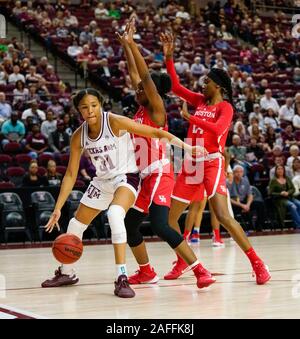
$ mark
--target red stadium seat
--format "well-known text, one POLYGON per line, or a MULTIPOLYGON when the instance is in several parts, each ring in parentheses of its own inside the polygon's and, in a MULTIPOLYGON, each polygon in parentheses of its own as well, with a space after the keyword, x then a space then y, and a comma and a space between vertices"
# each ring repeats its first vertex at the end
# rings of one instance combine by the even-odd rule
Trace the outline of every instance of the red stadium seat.
POLYGON ((50 160, 54 160, 54 157, 52 155, 48 154, 40 154, 38 160, 39 166, 42 166, 47 167, 48 161, 50 160))
POLYGON ((77 179, 79 180, 76 180, 74 187, 79 188, 84 188, 86 186, 84 182, 84 181, 77 179))
POLYGON ((64 176, 66 172, 67 168, 66 166, 57 166, 56 169, 56 171, 64 176))
POLYGON ((7 176, 14 185, 18 187, 21 186, 23 179, 24 176, 26 172, 25 171, 22 167, 9 167, 6 172, 7 176))
POLYGON ((5 153, 10 155, 14 155, 20 153, 21 153, 21 147, 19 143, 15 142, 11 142, 7 144, 3 147, 4 154, 5 153))
POLYGON ((25 154, 17 154, 15 157, 16 163, 20 166, 26 169, 28 169, 30 163, 32 159, 29 155, 25 154))
POLYGON ((15 188, 15 184, 11 182, 0 182, 0 189, 8 189, 15 188))

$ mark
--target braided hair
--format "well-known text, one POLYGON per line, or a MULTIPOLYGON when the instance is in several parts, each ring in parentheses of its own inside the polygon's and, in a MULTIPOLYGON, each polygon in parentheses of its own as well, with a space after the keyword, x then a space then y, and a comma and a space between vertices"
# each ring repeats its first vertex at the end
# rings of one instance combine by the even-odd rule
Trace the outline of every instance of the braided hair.
POLYGON ((230 77, 228 73, 222 69, 217 68, 213 68, 213 70, 212 68, 207 76, 212 80, 218 85, 220 86, 223 92, 224 100, 228 101, 234 108, 232 84, 230 77))

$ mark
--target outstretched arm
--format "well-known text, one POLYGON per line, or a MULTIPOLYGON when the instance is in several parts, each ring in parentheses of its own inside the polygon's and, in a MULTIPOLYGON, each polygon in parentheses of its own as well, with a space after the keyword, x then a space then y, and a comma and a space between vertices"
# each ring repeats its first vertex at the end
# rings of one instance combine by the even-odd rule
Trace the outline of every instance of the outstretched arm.
POLYGON ((192 116, 188 111, 186 103, 183 106, 182 111, 181 113, 184 119, 197 126, 204 130, 206 130, 214 134, 219 137, 220 135, 224 134, 229 127, 231 123, 233 115, 233 110, 231 106, 229 104, 222 108, 222 112, 219 116, 218 120, 215 122, 209 122, 202 119, 196 116, 192 116))
POLYGON ((131 23, 126 39, 127 43, 130 48, 133 55, 138 72, 141 79, 144 90, 147 97, 152 107, 154 112, 158 114, 163 115, 163 119, 165 120, 165 109, 163 101, 157 90, 157 89, 152 79, 147 65, 137 45, 133 40, 133 36, 135 28, 133 23, 131 23))
POLYGON ((68 165, 67 170, 64 177, 54 211, 45 227, 47 232, 51 232, 56 226, 59 230, 59 226, 58 222, 61 215, 61 210, 70 194, 73 188, 77 178, 78 173, 81 154, 81 146, 80 142, 81 138, 81 126, 73 135, 71 142, 70 153, 70 157, 68 165))
POLYGON ((132 52, 129 46, 126 42, 126 33, 127 35, 130 27, 129 23, 128 25, 127 23, 126 28, 124 34, 121 36, 117 31, 116 34, 118 40, 122 46, 123 47, 127 62, 129 74, 132 84, 133 88, 136 90, 138 86, 138 85, 141 81, 135 62, 132 52))
POLYGON ((166 63, 167 71, 171 78, 172 82, 172 92, 193 106, 196 107, 204 100, 204 96, 200 93, 196 93, 188 89, 181 85, 178 76, 177 76, 173 59, 174 45, 174 40, 173 35, 167 33, 165 34, 162 33, 160 37, 163 47, 166 63))
POLYGON ((203 147, 196 146, 192 146, 187 144, 172 134, 161 129, 155 128, 150 127, 150 126, 137 123, 131 119, 125 117, 113 115, 112 114, 114 129, 118 131, 118 134, 123 131, 126 131, 133 134, 145 137, 154 138, 160 139, 160 140, 168 143, 174 146, 184 149, 191 154, 199 156, 203 156, 207 153, 203 147))

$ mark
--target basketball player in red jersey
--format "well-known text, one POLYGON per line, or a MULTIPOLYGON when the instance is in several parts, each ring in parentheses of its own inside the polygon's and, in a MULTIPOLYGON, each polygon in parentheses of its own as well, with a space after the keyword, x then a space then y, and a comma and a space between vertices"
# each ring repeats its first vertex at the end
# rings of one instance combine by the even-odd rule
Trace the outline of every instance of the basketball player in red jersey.
MULTIPOLYGON (((173 171, 167 156, 165 146, 153 139, 134 136, 134 141, 136 148, 137 163, 142 177, 142 187, 133 209, 129 210, 125 219, 128 243, 132 250, 139 265, 139 269, 137 273, 129 278, 129 284, 156 283, 159 279, 154 270, 150 265, 143 237, 139 230, 139 226, 149 213, 152 230, 172 247, 179 257, 183 258, 187 265, 195 273, 198 288, 208 287, 216 281, 211 275, 199 262, 191 249, 180 233, 171 228, 168 224, 169 209, 171 201, 171 195, 174 185, 173 171)), ((162 97, 171 89, 170 79, 168 75, 155 73, 151 76, 147 66, 138 48, 133 39, 135 29, 133 21, 127 27, 122 37, 116 33, 124 49, 133 86, 136 90, 136 99, 140 107, 133 120, 158 129, 168 130, 166 113, 162 97)))
MULTIPOLYGON (((203 193, 205 188, 209 200, 218 220, 231 235, 248 257, 252 265, 256 278, 257 284, 265 284, 271 277, 267 267, 257 255, 250 243, 239 223, 231 216, 228 210, 225 171, 224 167, 225 165, 223 154, 226 140, 233 116, 233 108, 232 87, 229 75, 221 69, 213 68, 206 77, 204 81, 203 94, 190 91, 181 85, 178 78, 175 70, 173 58, 174 44, 174 37, 170 34, 161 34, 167 70, 172 80, 172 91, 196 109, 196 113, 192 116, 188 112, 186 103, 183 107, 182 114, 185 119, 190 122, 190 127, 188 132, 188 136, 194 144, 198 138, 204 139, 204 146, 208 153, 204 160, 204 172, 203 183, 199 183, 194 185, 188 183, 188 179, 189 175, 186 170, 185 166, 183 166, 182 174, 178 177, 173 193, 169 222, 172 227, 179 231, 178 219, 182 213, 192 201, 199 198, 203 199, 203 193)), ((164 278, 171 279, 177 279, 188 266, 179 256, 177 262, 169 274, 164 278)))

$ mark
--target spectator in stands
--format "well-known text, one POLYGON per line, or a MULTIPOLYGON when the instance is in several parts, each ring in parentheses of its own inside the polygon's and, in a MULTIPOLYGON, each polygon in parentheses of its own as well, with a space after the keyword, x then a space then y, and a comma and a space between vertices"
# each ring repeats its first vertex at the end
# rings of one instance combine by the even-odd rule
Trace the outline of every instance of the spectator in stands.
POLYGON ((109 11, 107 10, 102 2, 99 2, 94 12, 95 18, 98 20, 104 20, 109 19, 109 11))
POLYGON ((196 57, 194 60, 194 62, 191 67, 191 71, 192 75, 196 78, 198 78, 202 76, 206 73, 206 69, 204 65, 202 64, 201 63, 201 59, 200 57, 196 57))
POLYGON ((240 67, 241 72, 248 72, 246 73, 250 74, 254 71, 253 70, 248 58, 246 57, 243 58, 243 63, 240 67))
POLYGON ((270 125, 275 131, 278 127, 279 129, 279 122, 276 116, 275 117, 275 112, 273 108, 271 107, 267 107, 267 114, 265 118, 264 117, 264 122, 265 128, 269 127, 270 125))
POLYGON ((294 159, 292 166, 292 177, 290 178, 294 178, 296 176, 300 176, 300 159, 296 158, 297 159, 294 159))
POLYGON ((87 65, 87 64, 96 62, 98 63, 96 56, 90 51, 90 48, 88 44, 87 44, 83 46, 83 51, 82 53, 77 55, 77 62, 81 63, 83 65, 81 66, 87 65))
POLYGON ((58 173, 56 169, 56 162, 53 160, 49 160, 47 166, 47 172, 45 175, 49 184, 49 186, 60 186, 62 179, 62 174, 58 173))
POLYGON ((67 50, 68 55, 76 59, 78 55, 82 54, 83 52, 83 48, 80 46, 79 45, 77 39, 73 39, 72 41, 72 45, 69 46, 67 50))
POLYGON ((6 85, 7 83, 8 76, 3 65, 0 64, 0 85, 6 85))
POLYGON ((300 85, 300 68, 298 67, 297 66, 294 70, 294 72, 293 79, 296 85, 300 85))
POLYGON ((245 146, 241 146, 241 139, 238 135, 234 135, 232 139, 232 146, 230 146, 228 150, 230 155, 231 155, 231 159, 234 164, 244 164, 244 162, 246 159, 246 154, 247 150, 245 146))
POLYGON ((25 88, 25 84, 23 81, 19 80, 16 83, 16 87, 13 91, 13 106, 18 106, 18 108, 22 108, 24 103, 28 101, 29 97, 29 92, 28 88, 25 88))
POLYGON ((248 178, 244 174, 244 170, 242 166, 236 165, 233 170, 233 179, 232 184, 228 183, 228 187, 229 191, 234 214, 238 214, 242 213, 244 217, 246 217, 250 223, 253 228, 252 212, 256 212, 257 217, 256 226, 256 230, 260 231, 263 229, 265 221, 265 215, 264 204, 253 200, 253 196, 248 178))
POLYGON ((109 17, 118 20, 121 18, 121 14, 120 9, 116 8, 116 5, 113 3, 111 3, 109 11, 109 17))
POLYGON ((185 10, 184 6, 180 6, 179 9, 176 14, 176 18, 179 18, 185 20, 189 20, 190 18, 190 14, 186 11, 185 10))
POLYGON ((291 169, 287 166, 284 165, 285 161, 285 159, 283 155, 279 156, 276 156, 274 162, 274 167, 270 170, 269 175, 270 179, 273 179, 275 175, 275 171, 277 166, 283 166, 285 170, 286 176, 290 178, 293 178, 293 174, 291 169))
POLYGON ((17 65, 16 64, 13 68, 13 73, 9 75, 8 79, 8 83, 13 84, 14 84, 19 80, 20 80, 24 83, 25 83, 25 79, 24 75, 20 73, 20 67, 17 65))
MULTIPOLYGON (((266 136, 266 141, 272 150, 273 146, 274 148, 275 143, 279 141, 277 138, 274 128, 270 125, 266 127, 265 138, 266 136)), ((280 147, 280 151, 282 151, 282 142, 280 142, 280 145, 277 145, 280 147)))
POLYGON ((64 120, 58 120, 57 123, 57 129, 49 135, 49 146, 52 151, 58 153, 65 153, 69 151, 70 141, 70 137, 65 131, 65 125, 63 121, 64 120))
POLYGON ((261 98, 260 103, 260 105, 263 110, 267 110, 270 108, 272 108, 274 113, 276 113, 278 112, 280 108, 276 99, 272 97, 272 93, 271 89, 267 89, 265 92, 265 95, 261 98))
POLYGON ((238 135, 239 136, 241 140, 241 144, 245 144, 247 143, 249 138, 246 132, 246 129, 242 121, 237 121, 234 126, 234 133, 238 135))
POLYGON ((56 34, 55 32, 56 37, 60 38, 65 39, 70 37, 70 32, 68 28, 68 27, 65 26, 64 22, 60 22, 57 28, 56 29, 56 34))
POLYGON ((290 156, 287 160, 287 166, 292 169, 292 166, 295 159, 299 159, 300 161, 299 151, 299 147, 296 145, 292 145, 289 150, 290 154, 290 156))
POLYGON ((68 113, 66 113, 62 115, 62 119, 64 123, 65 131, 69 136, 71 138, 73 133, 77 127, 74 124, 71 120, 70 114, 68 113))
POLYGON ((260 129, 258 124, 258 120, 254 117, 253 119, 252 117, 252 123, 248 128, 248 132, 251 138, 255 138, 258 143, 261 139, 262 134, 261 133, 261 129, 260 129))
POLYGON ((227 27, 224 23, 221 27, 220 31, 217 34, 217 36, 222 38, 223 40, 228 41, 232 40, 233 38, 232 34, 227 31, 227 27))
POLYGON ((115 54, 113 48, 112 48, 108 39, 104 39, 103 42, 103 44, 99 46, 97 54, 98 56, 98 58, 109 58, 114 57, 115 54))
POLYGON ((25 78, 26 82, 27 85, 34 84, 36 84, 41 80, 42 76, 40 74, 36 73, 36 67, 34 66, 30 66, 29 71, 25 78))
POLYGON ((258 91, 260 95, 264 95, 266 91, 269 87, 269 84, 267 79, 262 79, 258 88, 258 91))
POLYGON ((258 144, 258 142, 257 138, 253 137, 251 137, 250 140, 250 144, 247 148, 247 152, 246 157, 247 161, 253 163, 257 163, 262 162, 262 160, 264 156, 264 152, 261 146, 261 145, 258 144))
POLYGON ((219 51, 215 53, 215 59, 213 63, 213 66, 218 64, 218 62, 222 62, 224 70, 228 71, 228 66, 226 61, 223 57, 223 56, 222 52, 219 51))
POLYGON ((10 117, 10 119, 6 120, 1 126, 1 133, 4 138, 2 141, 2 147, 10 142, 21 142, 21 141, 24 137, 26 132, 25 127, 23 122, 19 120, 18 115, 18 113, 13 111, 10 117))
POLYGON ((33 159, 37 159, 39 154, 41 154, 45 152, 48 148, 48 142, 45 136, 41 134, 40 129, 40 125, 38 124, 33 124, 32 127, 31 131, 32 133, 26 137, 25 149, 28 153, 33 159))
POLYGON ((293 124, 294 128, 299 129, 300 129, 300 103, 295 103, 295 114, 293 118, 293 124))
POLYGON ((175 62, 175 67, 176 71, 179 76, 184 76, 190 70, 190 66, 189 65, 186 61, 184 57, 185 56, 181 56, 178 62, 175 62))
POLYGON ((48 108, 46 114, 46 120, 42 122, 41 127, 41 132, 48 140, 50 135, 50 134, 55 131, 56 131, 57 127, 57 120, 55 120, 55 114, 52 110, 48 108))
POLYGON ((52 98, 52 102, 48 107, 48 109, 51 109, 54 113, 56 117, 57 117, 63 113, 64 108, 58 101, 56 96, 53 96, 52 98))
POLYGON ((293 132, 293 128, 291 124, 288 124, 285 128, 283 132, 281 134, 282 138, 283 146, 289 148, 289 146, 296 143, 295 136, 293 132))
POLYGON ((45 103, 49 104, 51 99, 51 95, 46 85, 46 80, 43 78, 42 78, 37 85, 37 88, 36 93, 42 101, 47 102, 45 103))
POLYGON ((25 121, 29 117, 33 117, 37 122, 41 122, 45 120, 46 120, 46 116, 44 112, 42 110, 38 109, 38 105, 37 101, 32 101, 31 104, 31 108, 28 109, 23 112, 22 116, 22 120, 25 121))
POLYGON ((85 25, 83 31, 80 33, 79 40, 80 45, 84 45, 88 44, 88 45, 92 43, 93 41, 93 35, 90 31, 90 29, 88 25, 85 25))
POLYGON ((79 24, 77 17, 71 14, 72 13, 68 10, 67 9, 64 13, 64 25, 72 31, 77 31, 79 24))
POLYGON ((294 117, 295 113, 293 105, 293 98, 287 98, 286 100, 286 104, 280 107, 279 112, 279 119, 285 121, 292 122, 294 117))
POLYGON ((262 113, 261 115, 260 105, 258 104, 254 104, 253 107, 253 113, 252 111, 249 115, 249 123, 251 123, 251 120, 254 118, 256 118, 258 122, 259 128, 262 129, 263 129, 264 125, 264 119, 262 113))
POLYGON ((38 173, 38 164, 36 160, 32 160, 30 163, 28 173, 26 174, 25 175, 23 179, 23 187, 42 187, 49 186, 49 184, 46 176, 40 176, 38 173))
POLYGON ((96 174, 96 170, 94 166, 91 161, 89 153, 86 151, 85 150, 83 154, 81 157, 79 169, 80 174, 83 178, 84 180, 85 181, 89 183, 96 174))
POLYGON ((294 186, 290 178, 286 176, 285 170, 283 166, 276 166, 275 170, 275 174, 274 178, 270 180, 269 187, 269 192, 274 200, 275 210, 278 216, 278 220, 281 226, 284 226, 284 222, 287 208, 291 214, 293 220, 297 228, 300 227, 300 201, 293 198, 295 191, 294 186))
POLYGON ((10 104, 6 102, 6 95, 4 92, 0 92, 0 124, 4 121, 10 118, 12 112, 12 108, 10 104))
POLYGON ((38 64, 36 68, 36 72, 42 75, 44 75, 46 72, 47 66, 49 65, 48 58, 45 56, 41 58, 39 63, 38 64))

